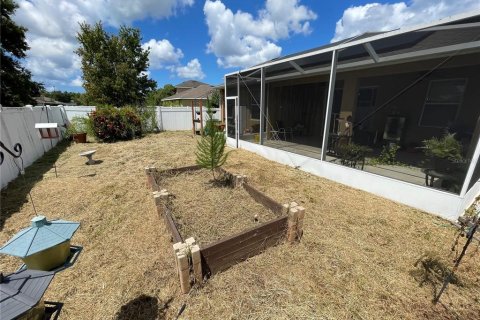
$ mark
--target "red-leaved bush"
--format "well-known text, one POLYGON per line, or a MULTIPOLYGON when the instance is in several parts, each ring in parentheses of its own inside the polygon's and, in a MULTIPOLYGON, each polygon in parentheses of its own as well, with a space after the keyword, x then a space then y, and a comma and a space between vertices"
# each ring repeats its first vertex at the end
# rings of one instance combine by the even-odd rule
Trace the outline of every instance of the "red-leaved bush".
POLYGON ((96 111, 93 112, 89 115, 92 128, 96 137, 105 142, 114 142, 120 140, 129 140, 136 137, 140 137, 142 133, 141 119, 135 109, 129 107, 119 108, 108 106, 98 107, 96 111))

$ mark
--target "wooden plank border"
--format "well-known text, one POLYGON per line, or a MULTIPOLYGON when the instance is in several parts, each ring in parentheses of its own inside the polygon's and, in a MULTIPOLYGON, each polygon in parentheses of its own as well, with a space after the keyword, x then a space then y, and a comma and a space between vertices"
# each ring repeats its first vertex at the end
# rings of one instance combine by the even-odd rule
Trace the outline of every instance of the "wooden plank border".
POLYGON ((161 171, 157 171, 157 173, 158 175, 169 174, 169 175, 181 173, 189 171, 201 170, 199 169, 203 168, 199 165, 195 165, 191 166, 188 166, 176 168, 166 169, 161 171))
POLYGON ((175 223, 171 214, 171 211, 166 205, 162 204, 164 207, 164 217, 165 223, 170 231, 174 243, 183 242, 183 239, 175 223))
POLYGON ((285 214, 285 208, 279 203, 261 192, 246 182, 244 182, 243 187, 255 201, 261 204, 265 207, 269 209, 279 216, 285 214))
MULTIPOLYGON (((305 209, 293 202, 289 205, 282 205, 248 183, 243 175, 235 175, 222 168, 217 168, 217 172, 225 175, 232 187, 243 187, 254 200, 273 212, 279 217, 231 236, 226 237, 204 246, 199 247, 201 259, 201 267, 197 265, 196 272, 208 277, 224 270, 236 264, 260 253, 268 248, 278 244, 286 239, 292 242, 301 238, 303 231, 303 220, 305 209)), ((159 178, 163 175, 172 175, 202 169, 199 165, 182 167, 157 171, 155 167, 149 167, 145 168, 147 176, 147 185, 153 187, 158 215, 162 216, 166 226, 172 235, 172 241, 176 244, 186 245, 175 223, 169 203, 167 190, 161 190, 159 178)), ((199 279, 199 274, 194 276, 199 279)))
POLYGON ((239 262, 247 259, 261 252, 270 247, 275 245, 285 238, 288 216, 283 216, 249 229, 238 234, 221 239, 211 244, 200 247, 201 251, 204 268, 204 274, 209 276, 224 270, 233 265, 239 262))

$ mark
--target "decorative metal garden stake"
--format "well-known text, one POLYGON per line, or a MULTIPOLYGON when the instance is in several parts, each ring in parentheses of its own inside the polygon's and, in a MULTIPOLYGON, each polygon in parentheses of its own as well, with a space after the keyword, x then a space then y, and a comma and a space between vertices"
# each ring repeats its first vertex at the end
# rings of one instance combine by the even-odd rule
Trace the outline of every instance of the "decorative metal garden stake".
POLYGON ((474 238, 474 235, 478 228, 480 223, 480 216, 479 212, 477 212, 477 216, 473 219, 473 224, 470 228, 470 229, 467 233, 467 240, 459 256, 456 260, 455 264, 452 270, 445 279, 442 287, 439 292, 437 296, 435 297, 433 302, 436 304, 447 287, 451 280, 458 267, 468 248, 468 247, 474 238))
MULTIPOLYGON (((3 142, 0 141, 0 147, 3 149, 13 157, 15 158, 19 158, 22 160, 22 164, 23 164, 23 160, 20 157, 22 153, 23 150, 21 145, 20 143, 16 143, 13 148, 14 151, 12 151, 5 146, 3 142)), ((4 155, 2 151, 0 151, 0 165, 3 163, 4 159, 4 155)))
MULTIPOLYGON (((19 165, 14 161, 14 162, 23 178, 24 184, 26 184, 24 175, 25 173, 24 168, 23 159, 21 156, 23 149, 20 143, 16 143, 13 148, 14 151, 12 151, 5 146, 3 142, 0 141, 0 147, 6 151, 8 153, 14 158, 19 158, 21 162, 21 166, 17 166, 19 165)), ((34 204, 32 195, 31 194, 29 190, 28 192, 32 206, 34 210, 35 215, 37 215, 36 209, 34 204)), ((0 166, 3 162, 4 158, 4 154, 0 150, 0 166)))

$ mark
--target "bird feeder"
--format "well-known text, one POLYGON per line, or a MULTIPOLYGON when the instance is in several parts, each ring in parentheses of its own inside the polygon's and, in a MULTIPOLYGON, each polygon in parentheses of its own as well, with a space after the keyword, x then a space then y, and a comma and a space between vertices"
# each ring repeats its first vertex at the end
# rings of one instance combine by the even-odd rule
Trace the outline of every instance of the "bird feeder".
POLYGON ((4 276, 0 273, 0 307, 1 319, 10 320, 10 319, 39 320, 45 318, 45 306, 42 300, 44 294, 53 278, 56 273, 34 270, 23 270, 4 276))
POLYGON ((59 132, 59 128, 58 123, 37 123, 36 122, 35 127, 38 131, 39 135, 41 139, 51 139, 58 138, 60 134, 59 132))
POLYGON ((18 233, 2 247, 0 249, 0 253, 15 256, 21 258, 28 269, 32 269, 48 271, 65 264, 70 254, 70 239, 79 227, 81 223, 58 220, 47 221, 46 216, 37 216, 31 220, 32 223, 30 227, 22 230, 18 233))

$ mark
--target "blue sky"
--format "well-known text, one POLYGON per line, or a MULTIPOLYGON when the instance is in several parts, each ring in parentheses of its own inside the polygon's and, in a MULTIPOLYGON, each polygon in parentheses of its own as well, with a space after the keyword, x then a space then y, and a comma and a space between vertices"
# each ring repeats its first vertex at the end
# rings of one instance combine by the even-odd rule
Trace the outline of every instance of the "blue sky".
POLYGON ((368 31, 388 30, 430 21, 473 10, 480 10, 480 0, 444 0, 372 1, 351 0, 337 1, 303 0, 235 0, 142 0, 123 2, 112 0, 86 0, 78 1, 56 0, 17 1, 20 7, 14 17, 15 22, 28 27, 27 40, 31 48, 24 64, 32 73, 35 80, 43 82, 48 90, 83 91, 79 58, 73 52, 78 45, 75 39, 79 21, 91 23, 102 20, 107 30, 115 33, 121 23, 141 29, 144 48, 151 47, 149 76, 157 81, 159 88, 168 83, 176 84, 188 79, 194 79, 213 84, 221 83, 225 73, 244 68, 276 57, 307 49, 368 31))

